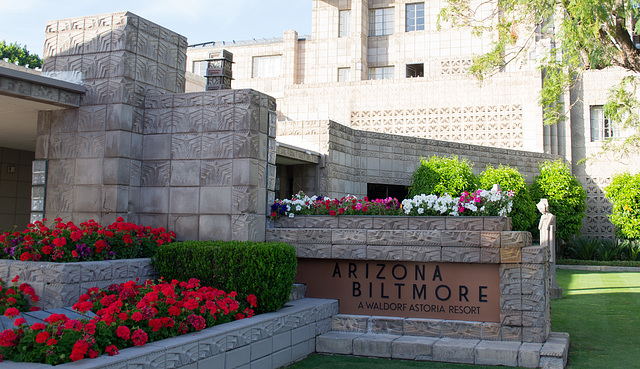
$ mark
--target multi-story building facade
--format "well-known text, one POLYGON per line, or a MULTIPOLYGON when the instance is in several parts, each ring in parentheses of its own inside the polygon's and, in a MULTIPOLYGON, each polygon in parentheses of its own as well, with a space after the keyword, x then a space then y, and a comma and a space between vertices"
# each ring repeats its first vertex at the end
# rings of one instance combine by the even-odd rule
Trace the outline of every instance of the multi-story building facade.
MULTIPOLYGON (((573 164, 574 173, 580 178, 588 193, 588 214, 583 224, 583 233, 592 236, 610 236, 614 230, 605 215, 610 212, 610 205, 604 197, 602 189, 617 171, 639 169, 632 159, 625 162, 612 158, 579 166, 576 162, 600 150, 602 139, 615 135, 600 108, 607 98, 607 89, 624 74, 617 70, 587 72, 574 90, 564 98, 572 104, 568 123, 551 126, 543 126, 543 111, 537 99, 543 79, 536 63, 546 42, 542 36, 528 48, 524 57, 482 82, 467 74, 473 56, 489 50, 491 39, 474 37, 469 29, 461 29, 438 23, 438 15, 443 5, 442 0, 313 0, 312 35, 300 37, 295 31, 286 31, 281 39, 259 40, 244 42, 213 42, 189 46, 187 53, 187 71, 202 76, 210 51, 225 48, 234 54, 233 88, 252 88, 276 97, 278 109, 278 142, 329 154, 330 144, 321 122, 331 120, 356 131, 381 133, 560 156, 573 164)), ((373 183, 407 185, 415 164, 405 164, 399 175, 376 176, 376 167, 364 162, 372 158, 362 158, 356 163, 344 163, 355 170, 343 171, 346 177, 352 177, 350 184, 336 184, 337 163, 329 159, 328 173, 315 175, 316 189, 334 195, 349 193, 364 195, 373 183)), ((186 89, 202 89, 205 80, 189 75, 186 89)), ((309 183, 290 177, 289 191, 311 187, 309 183)), ((477 163, 478 171, 488 164, 471 153, 465 156, 477 163)), ((508 164, 521 167, 531 164, 515 160, 508 164)), ((295 176, 309 177, 309 170, 301 170, 295 176)), ((406 160, 430 153, 418 152, 406 160)), ((365 152, 353 147, 356 156, 365 152)), ((281 167, 280 178, 287 176, 281 167)))

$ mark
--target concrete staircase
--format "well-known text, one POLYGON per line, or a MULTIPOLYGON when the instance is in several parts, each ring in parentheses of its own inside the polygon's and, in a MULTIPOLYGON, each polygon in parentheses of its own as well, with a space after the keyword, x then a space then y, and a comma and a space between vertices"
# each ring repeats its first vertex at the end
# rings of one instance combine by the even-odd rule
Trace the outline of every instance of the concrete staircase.
POLYGON ((566 366, 569 346, 569 335, 565 333, 552 333, 545 343, 531 343, 507 341, 497 341, 474 339, 444 338, 395 334, 391 334, 373 329, 371 323, 364 327, 349 327, 349 321, 353 322, 354 316, 338 314, 332 318, 332 330, 317 337, 315 350, 319 353, 423 361, 434 361, 486 365, 499 365, 516 367, 562 369, 566 366))

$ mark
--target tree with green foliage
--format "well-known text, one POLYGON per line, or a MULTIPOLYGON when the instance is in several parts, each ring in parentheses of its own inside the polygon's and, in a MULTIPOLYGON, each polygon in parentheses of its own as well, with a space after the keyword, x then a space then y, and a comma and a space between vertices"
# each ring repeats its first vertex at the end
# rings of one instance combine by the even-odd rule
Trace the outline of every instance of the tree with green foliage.
POLYGON ((454 197, 460 195, 464 190, 469 192, 477 190, 478 182, 476 175, 472 172, 472 163, 465 159, 460 159, 456 156, 446 157, 433 156, 428 159, 422 157, 419 165, 412 175, 412 183, 409 189, 408 199, 417 195, 426 194, 444 195, 446 193, 454 197))
POLYGON ((568 240, 573 236, 579 235, 586 208, 586 192, 577 178, 571 174, 570 168, 568 164, 560 160, 544 162, 539 165, 540 175, 535 177, 530 189, 532 200, 537 204, 542 197, 548 199, 550 212, 556 216, 557 231, 556 232, 557 237, 564 240, 568 240))
POLYGON ((4 60, 5 59, 12 63, 17 63, 22 66, 27 66, 32 69, 36 68, 40 68, 42 65, 42 61, 38 55, 32 54, 27 50, 26 45, 22 46, 17 43, 7 44, 3 39, 0 43, 0 59, 4 60))
POLYGON ((499 184, 503 191, 514 191, 513 209, 509 215, 512 219, 512 225, 514 230, 519 231, 528 231, 534 228, 538 213, 535 204, 531 198, 525 178, 516 168, 502 165, 496 168, 489 164, 479 177, 480 188, 490 190, 494 184, 499 184))
POLYGON ((633 239, 640 239, 640 172, 632 176, 628 171, 614 176, 611 183, 605 189, 605 193, 608 199, 612 202, 613 206, 612 214, 608 216, 615 226, 618 236, 622 238, 633 239))
MULTIPOLYGON (((582 72, 591 69, 603 69, 614 65, 633 72, 640 72, 640 49, 636 48, 632 34, 640 34, 640 0, 601 0, 597 1, 583 0, 566 1, 544 0, 506 0, 479 2, 472 0, 447 0, 447 4, 441 11, 439 21, 446 21, 457 27, 469 27, 474 35, 494 38, 490 52, 475 57, 470 72, 481 79, 505 67, 508 63, 530 57, 528 51, 536 46, 536 52, 544 50, 539 60, 544 80, 540 95, 540 103, 544 108, 544 124, 552 124, 565 120, 569 107, 564 105, 561 97, 575 84, 582 72)), ((625 153, 640 151, 640 103, 636 93, 639 86, 640 76, 631 74, 610 90, 609 102, 605 105, 605 114, 613 124, 632 133, 624 139, 608 140, 603 149, 625 153)))

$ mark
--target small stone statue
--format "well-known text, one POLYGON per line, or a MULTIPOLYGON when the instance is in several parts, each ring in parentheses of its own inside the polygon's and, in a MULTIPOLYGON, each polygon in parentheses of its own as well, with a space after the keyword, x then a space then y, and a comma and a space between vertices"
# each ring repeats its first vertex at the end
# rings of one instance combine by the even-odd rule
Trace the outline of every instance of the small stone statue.
POLYGON ((552 299, 562 298, 562 289, 558 286, 556 278, 556 240, 555 236, 556 228, 556 218, 554 214, 550 213, 549 208, 549 204, 547 199, 541 199, 537 206, 538 209, 542 214, 538 228, 540 232, 540 245, 544 247, 548 247, 550 251, 550 269, 551 279, 550 294, 552 299))

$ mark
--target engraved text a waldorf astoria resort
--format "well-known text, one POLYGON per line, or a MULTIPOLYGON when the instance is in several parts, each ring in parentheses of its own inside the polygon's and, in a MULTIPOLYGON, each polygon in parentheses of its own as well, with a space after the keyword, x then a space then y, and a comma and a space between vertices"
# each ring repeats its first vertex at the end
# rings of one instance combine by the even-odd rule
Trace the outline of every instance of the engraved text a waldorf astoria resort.
POLYGON ((401 317, 499 322, 500 281, 498 265, 485 264, 427 263, 400 261, 311 260, 301 258, 297 278, 298 282, 307 284, 307 292, 309 296, 324 298, 336 298, 340 300, 340 312, 344 314, 395 316, 401 317))

